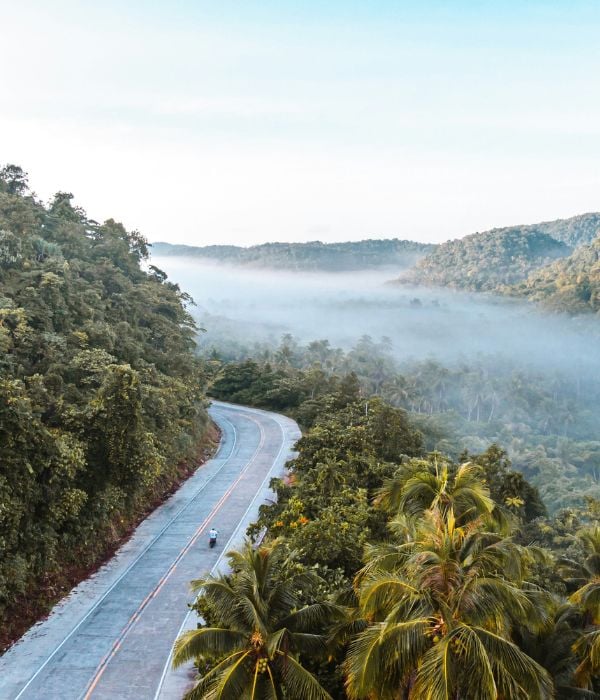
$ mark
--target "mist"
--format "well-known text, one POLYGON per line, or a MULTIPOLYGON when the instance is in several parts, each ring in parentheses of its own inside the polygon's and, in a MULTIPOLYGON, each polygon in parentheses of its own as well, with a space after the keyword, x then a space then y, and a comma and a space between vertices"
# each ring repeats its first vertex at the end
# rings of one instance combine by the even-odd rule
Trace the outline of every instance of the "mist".
POLYGON ((465 450, 472 454, 483 453, 492 442, 504 447, 514 467, 535 484, 550 511, 579 505, 584 496, 600 499, 600 331, 597 318, 545 312, 534 304, 501 297, 387 283, 398 275, 398 269, 345 273, 307 273, 254 270, 173 257, 155 258, 151 261, 196 300, 190 311, 204 330, 198 333, 199 354, 209 358, 215 352, 225 362, 255 358, 278 362, 280 349, 292 347, 293 362, 321 361, 308 344, 315 340, 328 340, 331 347, 326 356, 332 372, 355 371, 366 395, 379 394, 386 400, 409 411, 415 426, 423 431, 426 446, 458 458, 465 450))
POLYGON ((155 258, 151 261, 194 298, 196 306, 190 308, 191 313, 205 330, 198 339, 201 348, 216 347, 226 352, 226 343, 277 343, 283 334, 290 333, 301 343, 326 338, 332 344, 348 351, 362 335, 390 339, 394 357, 400 362, 430 358, 448 365, 483 357, 543 371, 560 371, 579 376, 597 375, 600 365, 600 334, 594 319, 545 313, 534 305, 507 299, 444 290, 390 285, 385 283, 396 275, 390 270, 343 273, 305 273, 256 270, 170 257, 155 258))

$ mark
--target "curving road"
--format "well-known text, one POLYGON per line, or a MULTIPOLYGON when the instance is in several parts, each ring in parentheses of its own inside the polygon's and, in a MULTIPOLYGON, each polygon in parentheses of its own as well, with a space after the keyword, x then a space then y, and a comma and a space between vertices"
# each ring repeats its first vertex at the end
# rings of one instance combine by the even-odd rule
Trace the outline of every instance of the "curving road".
POLYGON ((256 518, 260 504, 272 495, 268 488, 270 477, 281 473, 300 434, 295 422, 280 415, 214 401, 209 413, 222 430, 222 440, 215 457, 198 470, 174 495, 147 518, 112 560, 55 607, 48 619, 36 625, 0 659, 0 700, 167 700, 179 700, 194 678, 190 666, 173 673, 170 668, 170 650, 180 631, 196 626, 195 615, 187 613, 187 603, 192 601, 188 582, 224 567, 223 552, 242 542, 247 525, 256 518), (213 524, 219 531, 219 544, 213 551, 207 547, 207 532, 213 524))

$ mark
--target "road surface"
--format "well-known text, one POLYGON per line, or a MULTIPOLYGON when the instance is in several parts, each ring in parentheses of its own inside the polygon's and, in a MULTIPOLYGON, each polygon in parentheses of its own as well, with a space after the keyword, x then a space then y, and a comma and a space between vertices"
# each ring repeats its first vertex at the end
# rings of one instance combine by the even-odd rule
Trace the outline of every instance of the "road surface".
POLYGON ((268 489, 269 477, 281 474, 286 461, 292 456, 293 445, 300 435, 297 425, 290 419, 271 413, 214 401, 209 412, 223 433, 217 455, 198 470, 177 492, 146 519, 110 562, 81 584, 55 607, 48 619, 34 626, 0 660, 0 700, 178 700, 193 681, 193 668, 188 666, 174 673, 170 668, 170 654, 174 640, 183 629, 196 627, 195 613, 188 613, 187 603, 192 601, 189 585, 190 580, 224 568, 223 553, 243 542, 246 526, 256 518, 260 504, 273 495, 268 489), (220 531, 217 548, 208 549, 208 531, 213 525, 220 531))

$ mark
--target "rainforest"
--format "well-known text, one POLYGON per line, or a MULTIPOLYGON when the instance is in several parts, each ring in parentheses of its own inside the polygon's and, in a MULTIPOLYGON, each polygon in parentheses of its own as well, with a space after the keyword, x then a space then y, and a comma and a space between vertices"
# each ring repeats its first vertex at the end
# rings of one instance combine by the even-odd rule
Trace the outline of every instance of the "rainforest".
POLYGON ((30 191, 26 172, 9 164, 0 173, 1 506, 0 608, 6 645, 116 549, 136 524, 198 467, 217 435, 205 411, 211 398, 293 417, 303 432, 286 473, 270 482, 275 498, 261 506, 242 546, 222 552, 228 567, 193 581, 198 628, 182 633, 174 644, 173 667, 192 665, 199 675, 185 697, 394 698, 600 698, 600 423, 600 328, 594 313, 594 216, 473 235, 449 245, 421 246, 404 241, 364 241, 357 244, 259 247, 247 254, 225 247, 182 257, 180 247, 150 246, 143 236, 110 219, 99 225, 63 191, 44 204, 30 191), (453 271, 451 279, 432 274, 432 269, 453 271))
POLYGON ((29 192, 26 174, 17 166, 5 166, 0 173, 0 614, 3 619, 1 644, 6 645, 111 552, 125 534, 153 504, 182 478, 188 462, 200 454, 208 427, 203 390, 202 368, 194 353, 195 323, 185 308, 190 299, 159 270, 142 266, 149 254, 145 238, 110 219, 101 225, 88 219, 84 210, 72 204, 73 194, 59 191, 46 206, 29 192))
POLYGON ((21 0, 3 3, 0 25, 3 67, 0 95, 0 700, 600 700, 600 50, 600 3, 588 0, 303 2, 21 0))
MULTIPOLYGON (((329 249, 323 267, 309 270, 273 262, 269 251, 262 260, 232 262, 231 252, 216 261, 214 250, 182 258, 177 248, 159 247, 156 261, 199 301, 193 312, 202 329, 197 342, 213 398, 285 413, 297 419, 304 432, 286 478, 273 480, 276 502, 262 507, 245 548, 230 554, 230 573, 197 580, 195 607, 205 624, 176 643, 175 664, 196 660, 201 677, 189 697, 227 696, 232 686, 254 698, 281 691, 286 697, 381 698, 558 698, 599 697, 597 589, 600 572, 594 563, 600 553, 599 328, 597 318, 580 299, 582 261, 595 270, 591 249, 599 229, 599 215, 584 215, 573 219, 486 232, 420 252, 418 260, 395 265, 394 275, 383 261, 348 273, 345 260, 333 271, 329 249), (564 295, 558 304, 555 293, 531 294, 543 278, 554 279, 564 295), (298 662, 288 668, 289 654, 298 662)), ((585 278, 590 300, 595 298, 593 273, 585 278)), ((293 245, 285 253, 295 260, 293 245)))

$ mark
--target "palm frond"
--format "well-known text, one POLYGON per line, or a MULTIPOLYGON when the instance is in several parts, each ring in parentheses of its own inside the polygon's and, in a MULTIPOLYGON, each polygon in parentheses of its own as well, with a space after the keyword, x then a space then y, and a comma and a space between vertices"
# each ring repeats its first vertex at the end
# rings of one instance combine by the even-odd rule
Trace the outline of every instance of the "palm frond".
POLYGON ((347 674, 347 691, 351 698, 363 698, 395 678, 400 680, 416 667, 421 656, 431 644, 425 633, 430 625, 430 619, 424 618, 391 624, 379 623, 368 628, 351 642, 346 659, 345 666, 347 674))
POLYGON ((380 643, 384 627, 384 623, 378 623, 367 628, 355 639, 351 643, 345 660, 346 684, 347 693, 352 700, 356 700, 367 697, 372 690, 385 676, 384 667, 386 660, 382 658, 380 643))
POLYGON ((203 676, 198 678, 196 685, 189 691, 185 694, 185 700, 205 700, 215 696, 211 695, 217 685, 222 674, 226 672, 231 666, 236 664, 239 660, 247 657, 248 652, 239 652, 224 659, 211 669, 203 676))
POLYGON ((557 685, 556 689, 557 695, 557 700, 600 700, 600 694, 590 690, 579 688, 573 686, 557 685))
POLYGON ((254 669, 251 670, 245 662, 251 652, 247 652, 238 659, 232 663, 215 677, 215 681, 206 696, 206 700, 237 700, 245 694, 253 679, 254 673, 254 669))
POLYGON ((220 656, 243 650, 247 644, 247 637, 239 632, 218 628, 204 627, 199 629, 186 632, 177 639, 174 646, 173 667, 176 668, 183 664, 200 656, 220 656))
POLYGON ((343 619, 347 611, 344 607, 328 602, 320 602, 307 605, 292 613, 286 617, 278 621, 278 626, 285 627, 291 630, 300 632, 318 629, 323 629, 333 621, 343 619))
POLYGON ((460 682, 463 691, 475 700, 496 700, 498 692, 493 670, 493 665, 489 658, 485 648, 477 636, 469 626, 460 624, 449 636, 449 644, 453 646, 459 668, 460 682))
POLYGON ((578 685, 582 687, 590 688, 593 676, 598 674, 600 670, 600 629, 594 629, 581 635, 573 646, 575 653, 582 659, 575 672, 575 679, 578 685))
POLYGON ((375 614, 381 611, 389 611, 397 602, 399 596, 407 596, 417 598, 421 596, 421 591, 399 576, 395 575, 386 575, 382 574, 374 576, 372 580, 368 581, 364 586, 360 593, 360 602, 361 608, 366 615, 370 615, 375 614))
POLYGON ((455 660, 452 656, 449 639, 446 637, 431 647, 422 657, 417 674, 413 691, 414 696, 424 700, 451 700, 455 694, 457 670, 455 660))
POLYGON ((292 648, 295 653, 297 653, 308 656, 318 657, 325 654, 327 647, 328 638, 324 635, 321 634, 301 633, 296 632, 291 634, 292 644, 292 648))
POLYGON ((508 697, 516 697, 515 686, 519 688, 526 700, 546 700, 554 696, 554 685, 550 674, 541 666, 518 648, 515 644, 488 630, 478 627, 473 628, 487 652, 494 669, 495 678, 500 692, 508 697))
POLYGON ((220 622, 229 627, 234 627, 241 631, 246 631, 250 632, 255 629, 260 630, 263 634, 267 633, 263 620, 252 599, 245 595, 241 594, 239 590, 234 589, 224 577, 206 580, 203 585, 202 594, 216 614, 220 622))
POLYGON ((293 657, 288 656, 280 659, 282 681, 285 687, 286 696, 293 700, 332 700, 330 695, 318 682, 314 676, 300 665, 293 657))

